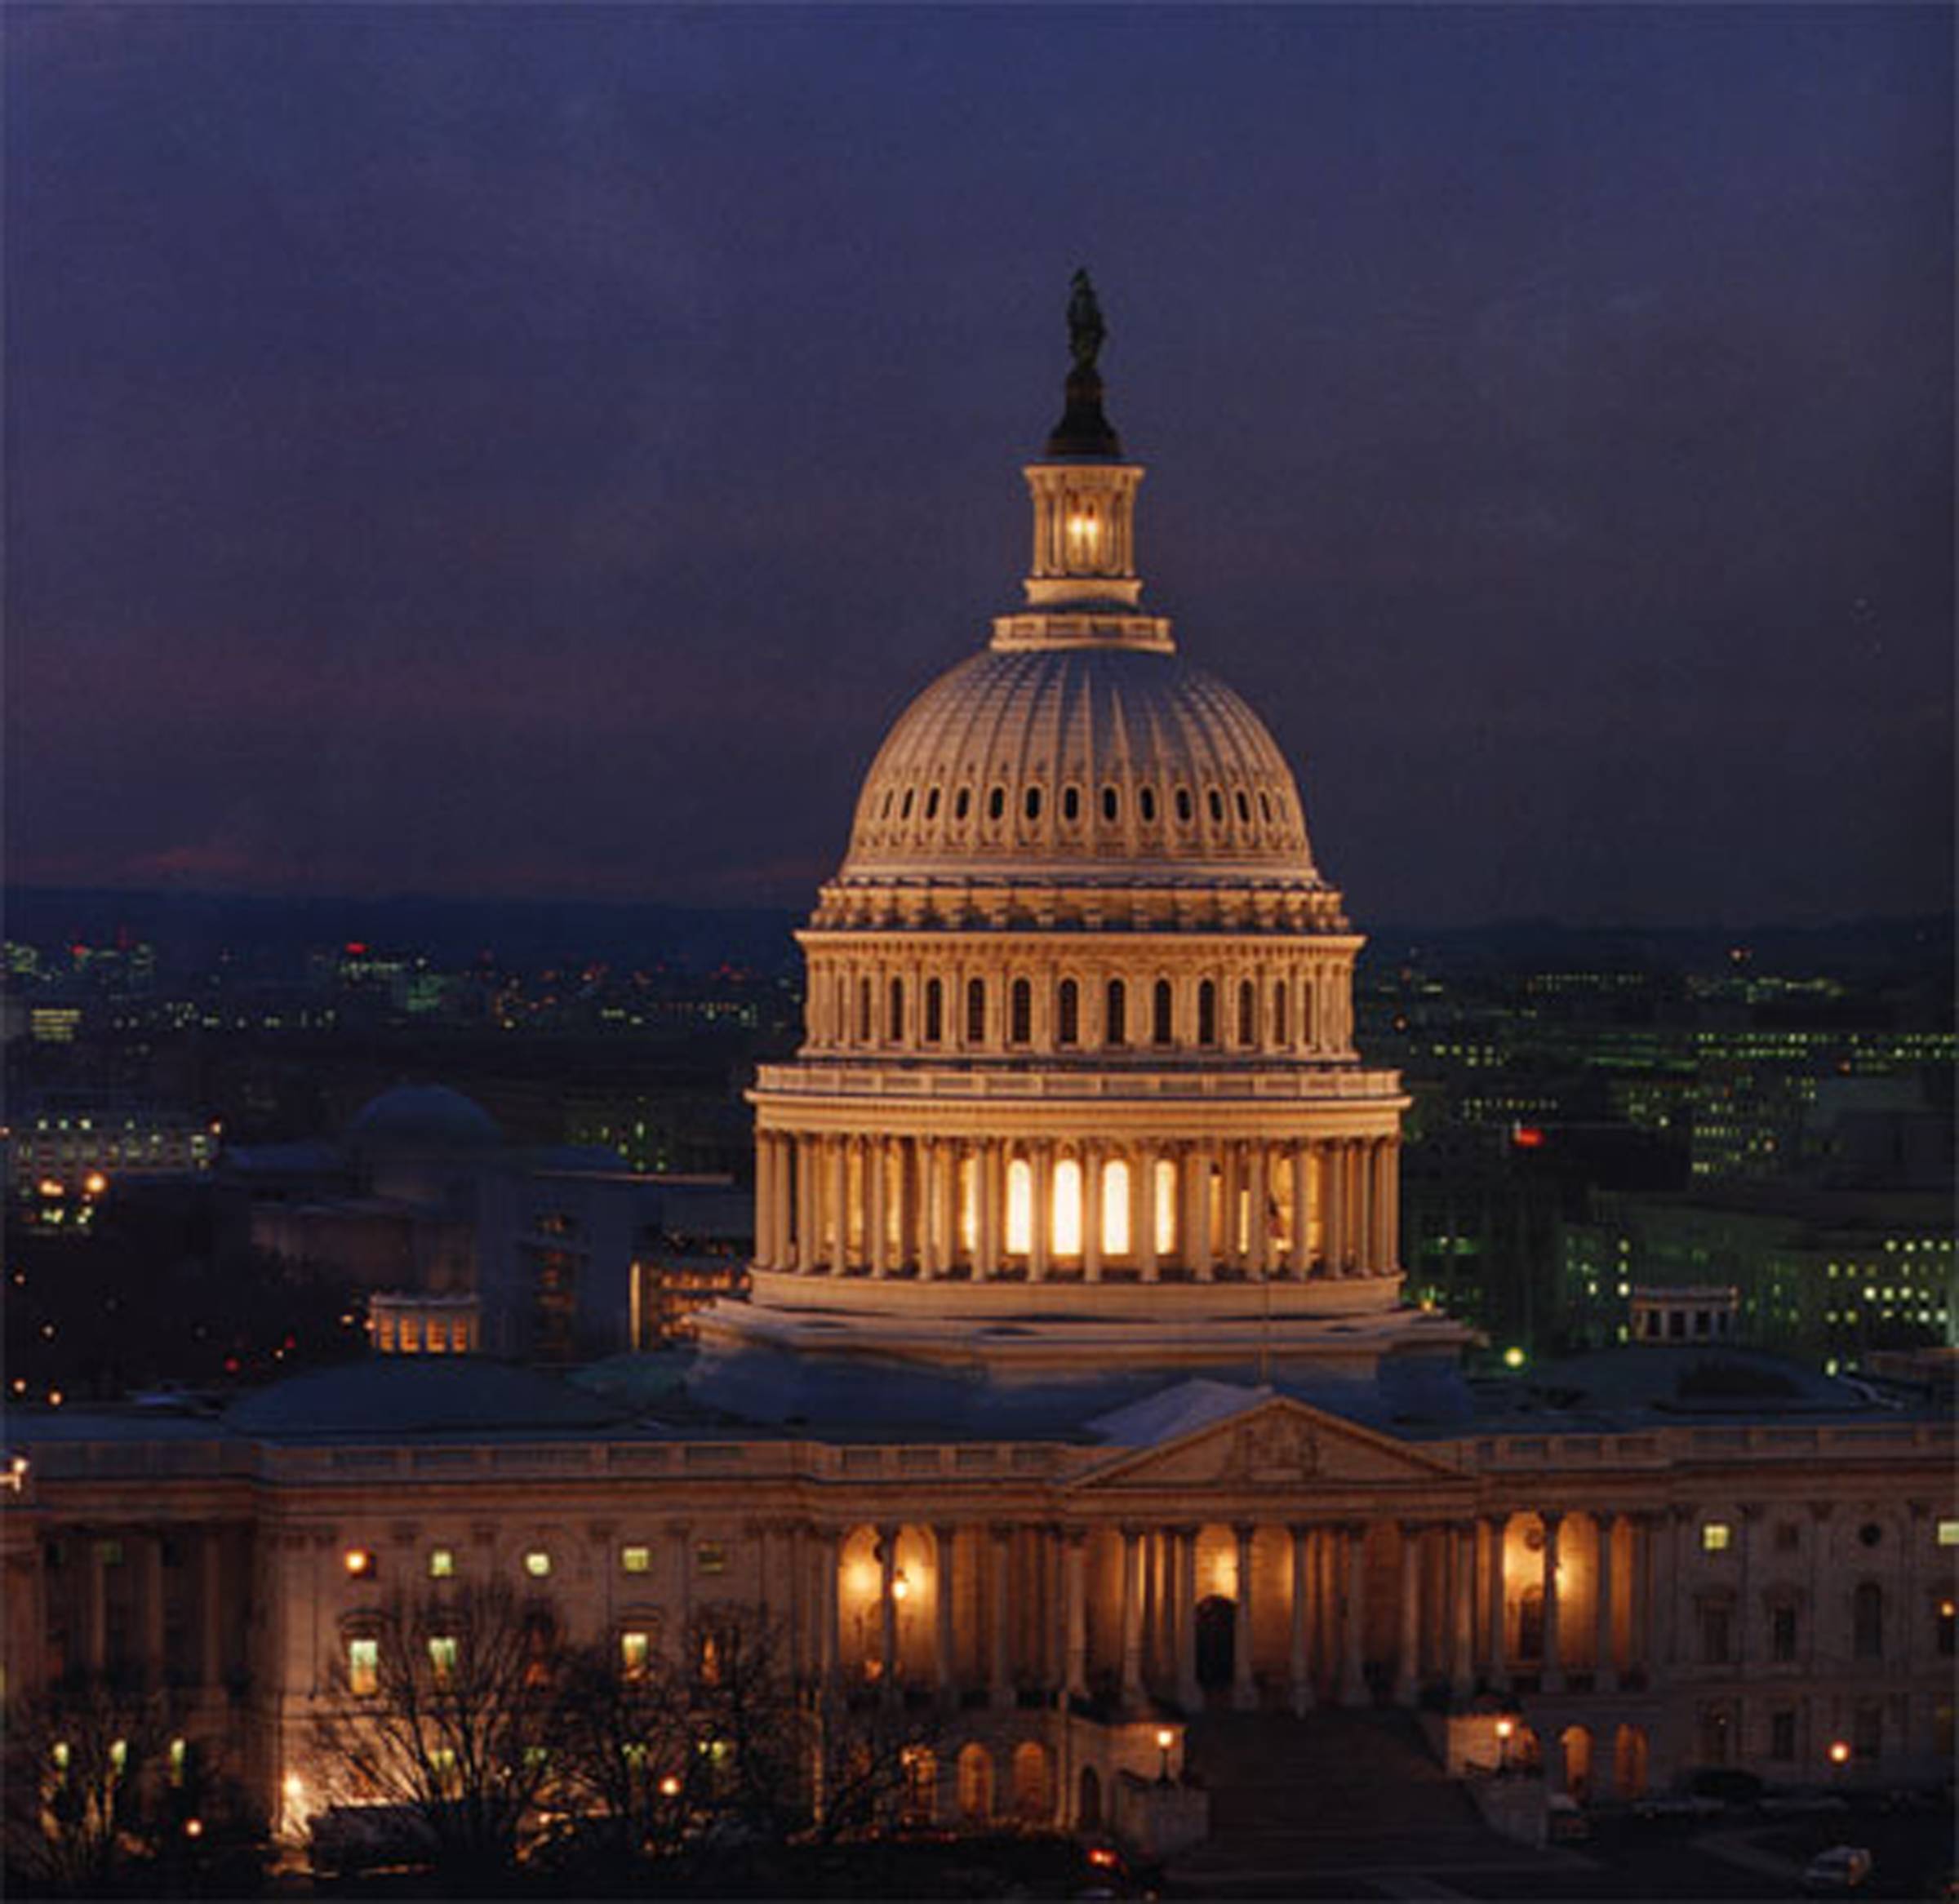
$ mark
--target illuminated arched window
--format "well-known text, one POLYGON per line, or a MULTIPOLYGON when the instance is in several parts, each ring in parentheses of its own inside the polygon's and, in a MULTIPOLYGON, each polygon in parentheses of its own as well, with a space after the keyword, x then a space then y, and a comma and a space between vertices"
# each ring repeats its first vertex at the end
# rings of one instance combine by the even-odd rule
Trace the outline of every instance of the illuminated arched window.
POLYGON ((1105 1003, 1105 1041, 1111 1045, 1122 1045, 1126 1041, 1126 988, 1122 980, 1117 979, 1109 980, 1107 988, 1105 1003))
POLYGON ((1159 979, 1155 983, 1153 997, 1153 1041, 1157 1045, 1167 1046, 1174 1041, 1173 992, 1168 979, 1159 979))
POLYGON ((1061 981, 1058 992, 1056 1041, 1061 1045, 1072 1046, 1079 1042, 1079 987, 1075 980, 1070 979, 1061 981))
POLYGON ((1023 1157, 1010 1161, 1006 1176, 1006 1205, 1005 1227, 1005 1249, 1009 1255, 1024 1257, 1031 1254, 1033 1227, 1033 1178, 1030 1163, 1023 1157))
POLYGON ((1010 994, 1010 1022, 1009 1042, 1024 1045, 1031 1041, 1032 1032, 1031 1018, 1032 1003, 1031 983, 1026 979, 1019 979, 1013 982, 1010 994))
POLYGON ((1083 1174, 1078 1160, 1066 1156, 1056 1161, 1052 1177, 1051 1232, 1055 1254, 1063 1257, 1077 1257, 1082 1254, 1083 1236, 1083 1174))
POLYGON ((1102 1240, 1104 1250, 1111 1256, 1127 1255, 1131 1248, 1131 1174, 1129 1164, 1122 1159, 1113 1159, 1104 1164, 1102 1183, 1102 1240))
POLYGON ((966 1036, 968 1045, 983 1045, 986 1037, 986 1008, 984 981, 977 977, 969 980, 966 990, 966 1036))

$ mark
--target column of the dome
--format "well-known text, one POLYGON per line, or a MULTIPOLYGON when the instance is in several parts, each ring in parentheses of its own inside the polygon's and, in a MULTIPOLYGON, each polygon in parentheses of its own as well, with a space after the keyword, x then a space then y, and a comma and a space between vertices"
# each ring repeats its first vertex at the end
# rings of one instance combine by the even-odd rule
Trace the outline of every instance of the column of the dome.
POLYGON ((934 1186, 935 1225, 938 1232, 937 1254, 940 1275, 950 1276, 957 1267, 958 1251, 957 1193, 960 1143, 957 1138, 941 1139, 937 1147, 934 1186))
POLYGON ((895 1142, 892 1178, 890 1189, 895 1236, 893 1267, 915 1275, 920 1269, 917 1229, 916 1140, 902 1136, 895 1142))
POLYGON ((1346 1199, 1344 1141, 1334 1138, 1321 1144, 1322 1178, 1325 1192, 1322 1224, 1322 1249, 1330 1276, 1339 1276, 1344 1273, 1344 1252, 1346 1218, 1346 1199))
POLYGON ((846 1141, 834 1136, 828 1139, 828 1193, 830 1205, 826 1240, 831 1274, 841 1276, 847 1267, 848 1189, 848 1155, 846 1141))
POLYGON ((1304 1280, 1309 1268, 1310 1149, 1305 1139, 1295 1139, 1290 1147, 1290 1168, 1294 1207, 1293 1226, 1287 1266, 1293 1277, 1304 1280))
POLYGON ((1247 1267, 1251 1276, 1262 1280, 1270 1276, 1269 1224, 1267 1147, 1256 1141, 1249 1147, 1248 1175, 1250 1245, 1247 1267))
POLYGON ((1383 1264, 1384 1272, 1393 1274, 1399 1269, 1401 1140, 1397 1134, 1383 1141, 1385 1166, 1384 1218, 1385 1242, 1383 1264))
POLYGON ((1142 1281, 1154 1282, 1160 1278, 1157 1213, 1158 1147, 1145 1140, 1135 1148, 1131 1182, 1131 1254, 1142 1281))
POLYGON ((889 1274, 886 1192, 887 1143, 882 1136, 868 1140, 864 1158, 865 1257, 871 1276, 882 1279, 889 1274))
POLYGON ((1188 1268, 1197 1280, 1210 1281, 1215 1277, 1213 1213, 1213 1152, 1210 1145, 1199 1143, 1191 1146, 1191 1217, 1188 1268))
POLYGON ((1002 1245, 1004 1190, 1004 1166, 1002 1147, 998 1138, 983 1138, 980 1148, 978 1272, 989 1278, 998 1278, 1002 1270, 1002 1245))
POLYGON ((788 1267, 792 1264, 791 1209, 789 1197, 789 1165, 790 1141, 780 1133, 773 1133, 769 1140, 766 1189, 769 1211, 768 1228, 768 1267, 779 1271, 788 1267))
POLYGON ((1102 1280, 1104 1248, 1103 1223, 1103 1174, 1105 1165, 1104 1147, 1093 1139, 1083 1143, 1081 1162, 1082 1199, 1082 1272, 1084 1281, 1098 1282, 1102 1280))
POLYGON ((1028 1267, 1028 1280, 1039 1281, 1047 1279, 1051 1264, 1053 1239, 1054 1147, 1051 1142, 1041 1139, 1033 1146, 1033 1197, 1031 1246, 1028 1267))

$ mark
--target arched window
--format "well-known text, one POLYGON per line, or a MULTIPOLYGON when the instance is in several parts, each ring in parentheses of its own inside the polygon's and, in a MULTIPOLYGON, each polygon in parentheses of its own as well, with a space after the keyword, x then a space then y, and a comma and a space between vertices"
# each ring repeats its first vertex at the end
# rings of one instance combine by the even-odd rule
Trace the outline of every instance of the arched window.
POLYGON ((971 1742, 962 1749, 956 1761, 957 1803, 962 1817, 969 1822, 982 1824, 991 1821, 993 1808, 993 1769, 991 1756, 984 1746, 971 1742))
POLYGON ((929 979, 925 988, 923 1041, 929 1045, 938 1045, 943 1040, 943 984, 938 978, 929 979))
POLYGON ((1024 1157, 1010 1160, 1006 1174, 1005 1250, 1009 1256, 1025 1257, 1031 1253, 1033 1229, 1033 1178, 1031 1165, 1024 1157))
POLYGON ((1002 817, 1005 810, 1006 794, 1004 787, 995 786, 989 792, 988 803, 988 811, 989 819, 997 821, 1002 817))
POLYGON ((1050 1755, 1045 1745, 1029 1740, 1015 1747, 1012 1759, 1013 1809, 1017 1817, 1028 1826, 1050 1822, 1054 1807, 1050 1755))
POLYGON ((1170 981, 1161 979, 1155 983, 1153 997, 1153 1041, 1158 1046, 1169 1046, 1174 1041, 1173 993, 1170 981))
POLYGON ((1055 1254, 1066 1258, 1079 1257, 1082 1250, 1084 1225, 1083 1174, 1081 1163, 1074 1157, 1063 1157, 1055 1163, 1051 1193, 1051 1232, 1055 1254))
POLYGON ((963 822, 969 815, 971 802, 971 788, 962 786, 957 792, 954 802, 954 819, 963 822))
POLYGON ((1237 1041, 1241 1045, 1249 1046, 1255 1042, 1256 1032, 1256 990, 1251 980, 1243 980, 1239 986, 1237 1041))
POLYGON ((1222 792, 1215 787, 1207 791, 1207 805, 1210 818, 1214 823, 1221 823, 1225 817, 1222 792))
POLYGON ((1073 979, 1061 980, 1058 991, 1056 1041, 1060 1045, 1073 1046, 1079 1043, 1079 987, 1073 979))
POLYGON ((1104 820, 1113 823, 1118 819, 1120 809, 1120 797, 1118 788, 1112 783, 1104 787, 1102 796, 1102 811, 1104 820))
POLYGON ((1080 818, 1081 795, 1079 787, 1070 785, 1064 788, 1062 797, 1062 812, 1064 819, 1072 822, 1080 818))
POLYGON ((1855 1587, 1853 1596, 1853 1654, 1857 1659, 1876 1660, 1883 1657, 1883 1592, 1877 1582, 1865 1582, 1855 1587))
POLYGON ((887 1028, 887 1038, 893 1042, 902 1042, 904 1030, 904 983, 901 979, 895 977, 890 980, 887 1028))
POLYGON ((1282 979, 1274 983, 1273 992, 1273 1019, 1274 1042, 1282 1047, 1290 1041, 1289 1013, 1289 989, 1286 981, 1282 979))
POLYGON ((1105 1254, 1117 1258, 1127 1254, 1131 1248, 1131 1178, 1129 1164, 1120 1157, 1106 1161, 1102 1173, 1102 1243, 1105 1254))
POLYGON ((1167 1258, 1174 1255, 1177 1246, 1177 1165, 1169 1159, 1158 1159, 1155 1169, 1154 1201, 1154 1219, 1156 1248, 1159 1256, 1167 1258))
POLYGON ((1175 809, 1177 819, 1180 824, 1189 825, 1193 817, 1193 802, 1190 790, 1186 787, 1179 786, 1175 791, 1175 809))
POLYGON ((900 812, 900 819, 908 820, 911 818, 914 803, 915 793, 913 789, 908 788, 904 793, 900 812))
POLYGON ((1126 1041, 1126 988, 1122 979, 1114 978, 1108 983, 1105 1001, 1105 1041, 1109 1045, 1120 1046, 1126 1041))
POLYGON ((1300 996, 1300 1034, 1302 1041, 1310 1047, 1317 1041, 1314 1024, 1314 990, 1313 983, 1309 979, 1302 983, 1300 996))
POLYGON ((939 811, 940 799, 940 789, 936 784, 928 790, 923 817, 928 821, 935 819, 939 811))
POLYGON ((1157 816, 1156 795, 1153 788, 1146 785, 1139 789, 1138 797, 1139 815, 1144 823, 1154 823, 1157 816))
POLYGON ((869 1044, 873 1036, 873 995, 871 979, 867 975, 860 981, 858 1020, 858 1039, 860 1043, 869 1044))
POLYGON ((1213 981, 1207 979, 1200 983, 1197 996, 1197 1041, 1206 1046, 1215 1044, 1218 1039, 1216 988, 1213 981))
POLYGON ((1030 982, 1024 978, 1013 981, 1010 994, 1010 1020, 1009 1042, 1017 1045, 1028 1044, 1032 1036, 1032 996, 1030 982))
POLYGON ((972 978, 966 987, 966 1041, 970 1045, 977 1046, 984 1045, 986 1036, 986 1013, 985 986, 983 979, 972 978))
POLYGON ((1042 805, 1041 788, 1037 785, 1029 785, 1025 790, 1024 808, 1026 819, 1034 821, 1039 819, 1042 805))
POLYGON ((1242 788, 1236 792, 1235 802, 1240 823, 1247 824, 1250 823, 1251 814, 1249 800, 1246 792, 1242 788))

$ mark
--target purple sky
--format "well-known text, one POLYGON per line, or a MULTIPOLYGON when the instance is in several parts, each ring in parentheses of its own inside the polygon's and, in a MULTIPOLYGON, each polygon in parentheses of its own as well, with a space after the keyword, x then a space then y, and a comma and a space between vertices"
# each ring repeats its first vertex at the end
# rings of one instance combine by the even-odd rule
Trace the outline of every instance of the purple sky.
POLYGON ((1174 616, 1185 653, 1248 695, 1298 768, 1320 859, 1362 921, 1808 919, 1948 905, 1952 855, 1953 20, 1943 7, 1326 9, 42 8, 15 3, 6 29, 7 868, 13 881, 803 902, 841 854, 855 784, 896 708, 1018 601, 1027 541, 1019 470, 1059 412, 1068 273, 1089 263, 1108 312, 1109 413, 1149 474, 1139 521, 1148 601, 1174 616))

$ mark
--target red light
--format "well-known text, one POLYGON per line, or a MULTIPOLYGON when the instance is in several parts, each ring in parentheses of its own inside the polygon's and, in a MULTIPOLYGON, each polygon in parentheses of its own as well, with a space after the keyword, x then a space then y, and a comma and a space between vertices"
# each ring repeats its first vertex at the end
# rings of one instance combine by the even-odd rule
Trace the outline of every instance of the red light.
POLYGON ((1108 1848, 1098 1846, 1091 1849, 1088 1853, 1088 1862, 1093 1866, 1105 1868, 1113 1867, 1117 1862, 1116 1853, 1108 1848))
POLYGON ((1527 1149, 1542 1148, 1545 1142, 1544 1132, 1539 1127, 1520 1125, 1513 1128, 1513 1140, 1515 1147, 1527 1149))
POLYGON ((370 950, 366 942, 350 941, 346 943, 344 949, 346 955, 352 956, 360 956, 366 955, 370 950))

